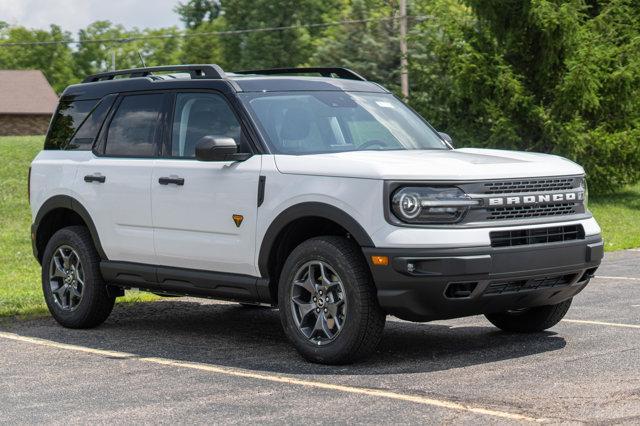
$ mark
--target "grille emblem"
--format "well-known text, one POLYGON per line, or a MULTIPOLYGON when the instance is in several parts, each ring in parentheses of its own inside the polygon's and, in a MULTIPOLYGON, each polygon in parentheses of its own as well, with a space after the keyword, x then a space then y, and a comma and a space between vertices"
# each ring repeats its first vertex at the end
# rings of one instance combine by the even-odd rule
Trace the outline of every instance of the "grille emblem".
POLYGON ((492 197, 488 198, 488 206, 504 206, 525 205, 570 202, 582 201, 584 198, 584 192, 579 191, 577 192, 568 192, 548 194, 529 195, 521 196, 492 197))

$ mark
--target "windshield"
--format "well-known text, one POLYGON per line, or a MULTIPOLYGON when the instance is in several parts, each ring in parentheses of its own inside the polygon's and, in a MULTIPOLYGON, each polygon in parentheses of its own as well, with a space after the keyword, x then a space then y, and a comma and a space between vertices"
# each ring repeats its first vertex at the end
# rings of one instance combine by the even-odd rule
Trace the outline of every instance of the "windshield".
POLYGON ((433 129, 420 117, 391 94, 326 91, 322 92, 256 93, 244 93, 240 95, 244 103, 259 124, 272 152, 282 154, 301 154, 324 153, 363 150, 405 150, 448 149, 447 145, 433 129))

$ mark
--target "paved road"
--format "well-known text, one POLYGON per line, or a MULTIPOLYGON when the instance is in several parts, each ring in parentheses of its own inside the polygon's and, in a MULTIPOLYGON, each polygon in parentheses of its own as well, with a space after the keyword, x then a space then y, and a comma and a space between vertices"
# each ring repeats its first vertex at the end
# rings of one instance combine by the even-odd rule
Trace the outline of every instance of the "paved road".
POLYGON ((189 299, 169 299, 155 303, 117 306, 109 320, 99 329, 84 331, 64 330, 48 318, 0 323, 0 423, 204 423, 302 423, 418 423, 431 422, 496 424, 535 421, 640 423, 640 250, 608 254, 598 277, 576 299, 566 319, 551 331, 527 337, 499 332, 480 316, 426 324, 414 324, 390 318, 380 348, 372 359, 358 365, 342 367, 314 366, 301 360, 285 339, 275 310, 249 310, 230 304, 189 299))

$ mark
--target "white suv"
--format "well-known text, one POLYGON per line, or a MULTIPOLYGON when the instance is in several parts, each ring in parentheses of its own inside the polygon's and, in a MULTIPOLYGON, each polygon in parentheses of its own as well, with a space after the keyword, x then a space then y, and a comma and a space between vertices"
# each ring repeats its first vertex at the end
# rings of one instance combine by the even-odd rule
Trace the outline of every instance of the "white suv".
POLYGON ((65 90, 47 136, 44 149, 33 161, 30 176, 30 199, 33 216, 32 237, 34 254, 42 266, 43 291, 53 318, 66 327, 93 327, 105 321, 124 289, 136 288, 160 294, 197 296, 238 301, 247 306, 278 305, 286 334, 304 357, 318 363, 347 363, 369 354, 379 341, 387 314, 415 322, 483 314, 499 328, 516 332, 537 332, 555 325, 567 311, 573 297, 585 287, 604 256, 600 228, 587 209, 584 170, 573 162, 552 155, 481 149, 454 149, 448 136, 437 131, 385 89, 348 70, 339 68, 257 70, 225 74, 217 65, 182 65, 117 71, 91 76, 65 90))

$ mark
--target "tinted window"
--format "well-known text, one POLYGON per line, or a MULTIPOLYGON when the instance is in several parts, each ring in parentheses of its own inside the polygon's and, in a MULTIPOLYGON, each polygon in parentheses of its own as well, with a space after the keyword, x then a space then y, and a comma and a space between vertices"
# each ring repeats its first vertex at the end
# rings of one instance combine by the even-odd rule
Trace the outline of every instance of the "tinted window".
POLYGON ((110 124, 107 135, 105 154, 116 156, 153 156, 156 152, 156 142, 159 130, 159 117, 163 102, 164 94, 151 94, 147 95, 134 95, 124 97, 110 124))
POLYGON ((116 95, 109 95, 101 100, 80 126, 65 149, 70 150, 91 150, 94 142, 103 123, 107 114, 114 102, 116 95))
POLYGON ((51 128, 46 139, 44 148, 50 150, 55 150, 64 149, 67 144, 79 126, 99 100, 86 100, 78 101, 64 100, 60 102, 52 121, 51 128))
POLYGON ((203 137, 208 136, 233 138, 240 146, 241 142, 241 127, 236 117, 223 97, 212 93, 182 93, 177 95, 173 122, 171 156, 176 157, 184 157, 191 158, 195 157, 195 148, 197 144, 203 137))

